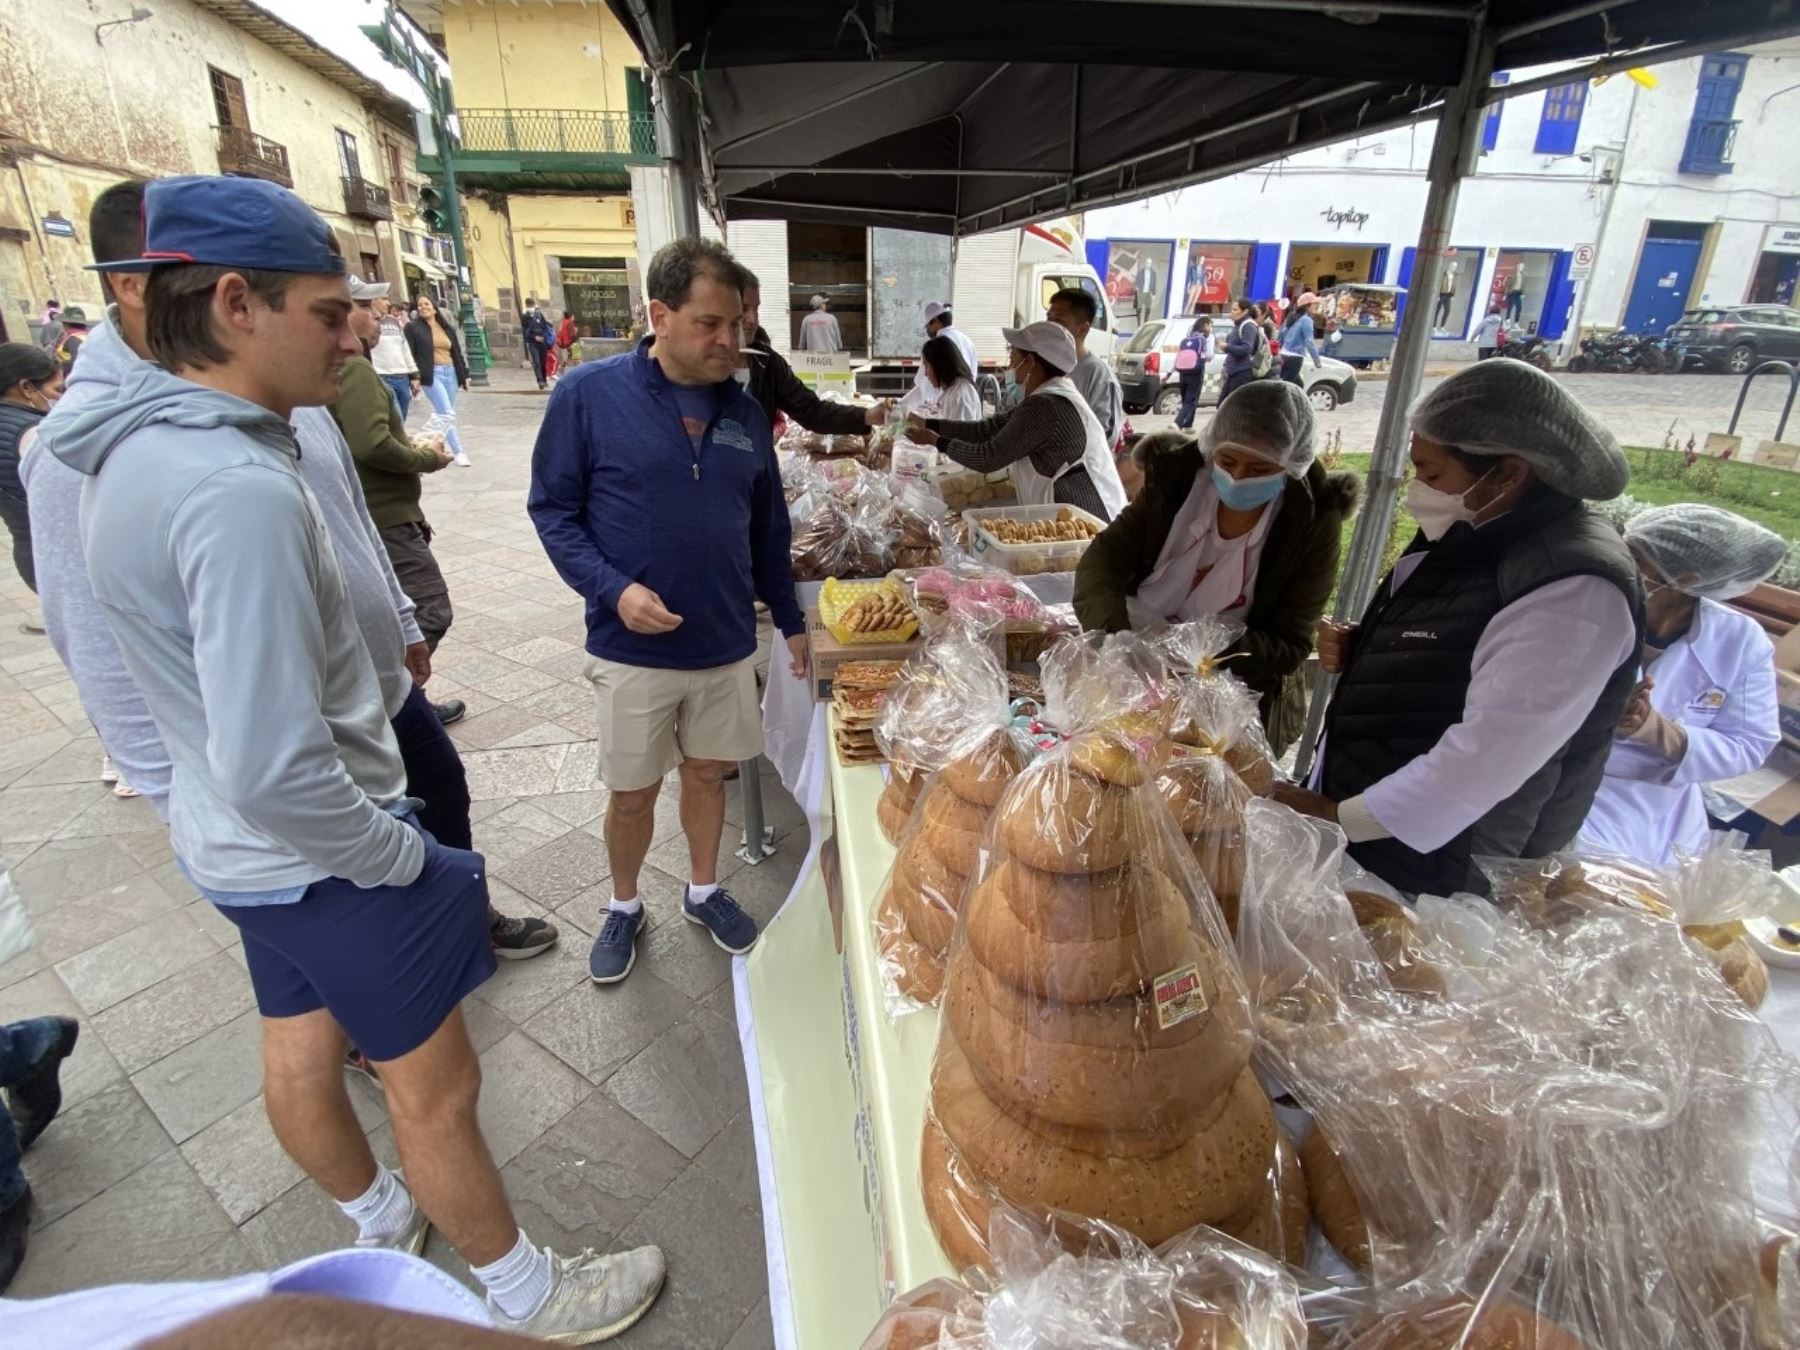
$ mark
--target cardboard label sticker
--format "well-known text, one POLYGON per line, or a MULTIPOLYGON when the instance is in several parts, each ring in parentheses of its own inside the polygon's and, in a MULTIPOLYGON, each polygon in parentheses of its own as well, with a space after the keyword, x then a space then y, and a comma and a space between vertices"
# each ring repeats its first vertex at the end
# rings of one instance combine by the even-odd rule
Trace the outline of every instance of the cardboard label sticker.
POLYGON ((1207 1011, 1203 987, 1197 965, 1190 963, 1160 976, 1153 983, 1153 994, 1158 1028, 1164 1030, 1207 1011))

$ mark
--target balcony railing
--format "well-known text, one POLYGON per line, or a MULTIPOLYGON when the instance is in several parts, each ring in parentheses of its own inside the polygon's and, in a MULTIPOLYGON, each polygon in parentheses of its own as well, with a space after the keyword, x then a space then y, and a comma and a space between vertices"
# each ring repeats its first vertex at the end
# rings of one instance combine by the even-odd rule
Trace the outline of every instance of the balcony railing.
POLYGON ((464 108, 458 111, 461 153, 557 154, 649 158, 656 157, 655 119, 651 113, 598 111, 464 108))
POLYGON ((221 172, 262 178, 290 188, 293 184, 287 147, 240 127, 220 126, 215 128, 218 138, 218 159, 221 172))
POLYGON ((1710 120, 1696 119, 1691 122, 1680 169, 1683 173, 1721 175, 1731 173, 1733 166, 1732 158, 1739 120, 1710 120))
POLYGON ((394 217, 389 191, 358 176, 347 175, 342 177, 346 214, 373 220, 390 220, 394 217))

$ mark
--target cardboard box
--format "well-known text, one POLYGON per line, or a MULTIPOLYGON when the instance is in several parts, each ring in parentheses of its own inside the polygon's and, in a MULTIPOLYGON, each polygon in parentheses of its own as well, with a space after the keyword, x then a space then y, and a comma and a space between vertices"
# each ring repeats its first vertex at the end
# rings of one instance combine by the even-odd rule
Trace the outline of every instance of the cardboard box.
POLYGON ((810 665, 815 701, 829 701, 832 696, 832 680, 838 668, 847 662, 870 660, 903 660, 919 647, 921 639, 917 634, 910 640, 900 643, 845 644, 838 641, 824 625, 817 608, 807 609, 807 631, 810 665))
POLYGON ((1800 676, 1782 668, 1777 668, 1777 682, 1779 724, 1785 744, 1800 749, 1800 676))

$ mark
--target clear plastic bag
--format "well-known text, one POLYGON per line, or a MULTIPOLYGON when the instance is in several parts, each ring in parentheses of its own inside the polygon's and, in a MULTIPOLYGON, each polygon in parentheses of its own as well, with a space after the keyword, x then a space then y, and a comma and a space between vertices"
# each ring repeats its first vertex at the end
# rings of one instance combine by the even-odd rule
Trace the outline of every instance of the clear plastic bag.
POLYGON ((1249 1013, 1226 925, 1154 783, 1167 743, 1163 664, 1140 639, 1127 635, 1059 640, 1042 661, 1048 720, 1068 736, 1014 778, 996 807, 952 937, 922 1159, 927 1212, 943 1248, 960 1268, 987 1261, 987 1214, 994 1201, 1052 1208, 1117 1224, 1150 1244, 1202 1222, 1282 1251, 1280 1201, 1271 1179, 1278 1141, 1272 1110, 1248 1064, 1251 1046, 1249 1013))
POLYGON ((1178 703, 1173 714, 1171 736, 1177 743, 1224 756, 1254 795, 1267 795, 1273 786, 1275 757, 1261 726, 1258 696, 1228 670, 1228 651, 1243 636, 1243 625, 1210 615, 1198 620, 1171 625, 1156 638, 1153 646, 1169 667, 1172 696, 1178 703))
POLYGON ((890 498, 867 482, 859 482, 852 493, 816 488, 806 492, 789 507, 793 531, 790 553, 794 580, 800 581, 881 576, 888 570, 890 498))
POLYGON ((1030 588, 1008 573, 971 561, 956 560, 926 569, 908 578, 908 588, 915 605, 929 625, 932 615, 1012 626, 1026 626, 1043 623, 1046 609, 1030 588))
MULTIPOLYGON (((1800 1173, 1800 1071, 1710 973, 1672 922, 1642 907, 1611 902, 1576 904, 1554 924, 1534 923, 1526 910, 1463 895, 1421 902, 1411 913, 1420 949, 1443 977, 1444 993, 1423 997, 1398 989, 1336 886, 1343 836, 1267 802, 1245 809, 1250 849, 1238 940, 1256 1012, 1259 1064, 1311 1112, 1324 1135, 1302 1142, 1309 1163, 1330 1151, 1367 1244, 1371 1307, 1348 1342, 1361 1350, 1424 1346, 1643 1347, 1704 1350, 1789 1344, 1800 1332, 1777 1284, 1765 1280, 1759 1211, 1791 1217, 1800 1173)), ((1322 1227, 1341 1226, 1345 1216, 1319 1195, 1326 1167, 1307 1173, 1322 1227)))
POLYGON ((990 1218, 989 1239, 995 1264, 992 1277, 972 1271, 970 1288, 939 1279, 897 1298, 863 1345, 863 1350, 1301 1350, 1307 1343, 1305 1300, 1294 1275, 1268 1256, 1209 1228, 1194 1228, 1153 1249, 1117 1226, 1061 1214, 1040 1217, 1001 1204, 990 1218))

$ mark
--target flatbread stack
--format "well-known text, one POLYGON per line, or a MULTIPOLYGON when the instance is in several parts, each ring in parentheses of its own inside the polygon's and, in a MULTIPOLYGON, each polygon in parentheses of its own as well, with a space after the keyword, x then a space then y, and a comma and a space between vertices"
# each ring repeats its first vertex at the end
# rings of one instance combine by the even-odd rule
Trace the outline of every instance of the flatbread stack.
POLYGON ((839 668, 833 679, 833 737, 840 761, 847 764, 874 763, 885 758, 874 736, 875 721, 882 697, 898 676, 901 663, 897 661, 849 662, 839 668))

